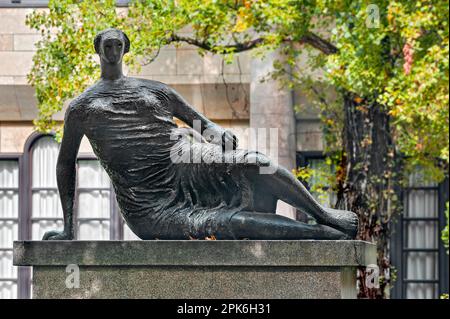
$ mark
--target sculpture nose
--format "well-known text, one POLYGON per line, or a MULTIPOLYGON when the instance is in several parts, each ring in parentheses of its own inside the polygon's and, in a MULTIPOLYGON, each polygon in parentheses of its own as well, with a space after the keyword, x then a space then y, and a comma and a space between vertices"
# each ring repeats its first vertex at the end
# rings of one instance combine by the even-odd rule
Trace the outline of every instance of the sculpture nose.
POLYGON ((116 59, 117 58, 120 56, 121 52, 120 48, 118 47, 114 47, 113 51, 113 55, 116 59))

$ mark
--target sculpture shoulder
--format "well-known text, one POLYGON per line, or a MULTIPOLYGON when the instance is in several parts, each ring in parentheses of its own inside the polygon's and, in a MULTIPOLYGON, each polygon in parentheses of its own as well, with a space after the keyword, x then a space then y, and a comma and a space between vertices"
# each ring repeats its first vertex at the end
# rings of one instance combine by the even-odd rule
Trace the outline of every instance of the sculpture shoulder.
POLYGON ((128 77, 127 79, 128 83, 137 87, 143 87, 149 90, 154 93, 163 95, 170 99, 171 98, 172 98, 174 94, 177 94, 175 90, 165 83, 154 80, 138 78, 128 77))
POLYGON ((86 115, 86 110, 90 103, 89 98, 85 93, 86 91, 85 92, 78 96, 73 99, 69 104, 65 114, 65 121, 70 120, 81 120, 85 119, 86 115))
POLYGON ((168 85, 158 81, 149 79, 137 78, 132 77, 128 77, 126 78, 127 84, 146 87, 152 89, 164 89, 168 88, 168 85))
POLYGON ((89 87, 79 95, 72 100, 69 104, 67 111, 75 115, 76 114, 80 114, 86 111, 87 109, 90 105, 93 99, 95 99, 96 92, 97 92, 101 89, 101 85, 100 81, 89 87))

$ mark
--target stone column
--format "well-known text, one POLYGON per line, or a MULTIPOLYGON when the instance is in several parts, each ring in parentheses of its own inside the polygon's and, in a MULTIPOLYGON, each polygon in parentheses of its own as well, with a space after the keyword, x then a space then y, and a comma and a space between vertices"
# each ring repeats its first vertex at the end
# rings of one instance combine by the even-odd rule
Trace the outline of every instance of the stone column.
MULTIPOLYGON (((295 120, 293 106, 293 96, 292 91, 284 88, 280 88, 279 82, 272 79, 268 79, 261 83, 261 78, 267 78, 267 76, 273 69, 273 62, 278 59, 282 58, 277 51, 269 54, 262 60, 258 58, 252 59, 251 65, 250 104, 250 127, 254 129, 266 129, 268 136, 270 127, 278 129, 278 158, 271 158, 280 164, 290 170, 296 168, 296 141, 295 120)), ((277 208, 277 213, 295 219, 295 209, 285 203, 280 201, 277 208)), ((266 155, 272 155, 271 150, 266 155)), ((269 135, 266 140, 269 140, 269 135)))

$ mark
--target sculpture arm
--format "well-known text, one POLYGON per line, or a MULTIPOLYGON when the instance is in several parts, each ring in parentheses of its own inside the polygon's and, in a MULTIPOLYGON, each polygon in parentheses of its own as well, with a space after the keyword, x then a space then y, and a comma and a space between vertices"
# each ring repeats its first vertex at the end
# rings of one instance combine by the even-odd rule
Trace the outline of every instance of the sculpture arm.
POLYGON ((226 130, 206 117, 204 115, 197 111, 175 91, 172 89, 170 95, 173 107, 173 115, 184 122, 191 127, 195 128, 194 121, 199 121, 201 124, 201 133, 208 142, 221 145, 225 148, 225 145, 232 144, 233 149, 237 149, 238 141, 237 137, 230 131, 226 130))
POLYGON ((64 132, 62 141, 57 161, 56 174, 59 193, 63 211, 64 223, 64 228, 63 232, 53 231, 46 232, 43 238, 45 240, 71 240, 74 238, 73 215, 76 179, 76 160, 78 151, 83 135, 80 123, 80 119, 76 116, 76 106, 70 105, 65 115, 64 132))

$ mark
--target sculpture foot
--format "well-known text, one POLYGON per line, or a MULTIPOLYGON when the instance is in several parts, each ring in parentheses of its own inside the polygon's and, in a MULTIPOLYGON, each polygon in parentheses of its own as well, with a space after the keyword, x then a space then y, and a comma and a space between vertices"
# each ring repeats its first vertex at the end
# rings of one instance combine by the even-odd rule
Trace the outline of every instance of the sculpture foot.
POLYGON ((353 212, 345 210, 339 210, 331 208, 325 208, 329 215, 329 218, 324 224, 328 225, 337 229, 349 236, 349 238, 354 239, 356 238, 358 231, 359 220, 357 215, 353 212))

